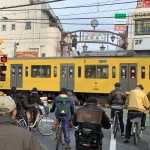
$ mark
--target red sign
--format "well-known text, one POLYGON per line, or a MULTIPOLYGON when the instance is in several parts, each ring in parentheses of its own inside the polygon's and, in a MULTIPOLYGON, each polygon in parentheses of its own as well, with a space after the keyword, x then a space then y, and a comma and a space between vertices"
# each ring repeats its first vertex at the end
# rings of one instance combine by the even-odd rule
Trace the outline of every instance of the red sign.
POLYGON ((38 57, 38 51, 20 51, 16 52, 16 57, 19 58, 27 58, 34 57, 38 57))
POLYGON ((146 7, 150 7, 150 0, 143 0, 143 6, 146 7))
POLYGON ((127 30, 127 26, 125 25, 115 25, 114 28, 115 31, 126 31, 127 30))

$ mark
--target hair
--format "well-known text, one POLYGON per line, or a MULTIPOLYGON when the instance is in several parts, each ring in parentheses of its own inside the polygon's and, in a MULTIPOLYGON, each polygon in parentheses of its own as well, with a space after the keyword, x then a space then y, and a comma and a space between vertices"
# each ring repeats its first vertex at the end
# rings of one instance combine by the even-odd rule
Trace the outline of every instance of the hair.
POLYGON ((121 83, 117 82, 113 85, 116 87, 120 87, 120 84, 121 83))
POLYGON ((140 84, 136 86, 142 90, 144 90, 144 88, 142 84, 140 84))
POLYGON ((95 97, 90 97, 85 101, 88 103, 92 103, 97 104, 97 98, 95 97))
POLYGON ((60 94, 67 94, 68 90, 65 88, 61 88, 60 94))
POLYGON ((32 91, 37 91, 37 89, 38 88, 34 87, 33 86, 32 91))

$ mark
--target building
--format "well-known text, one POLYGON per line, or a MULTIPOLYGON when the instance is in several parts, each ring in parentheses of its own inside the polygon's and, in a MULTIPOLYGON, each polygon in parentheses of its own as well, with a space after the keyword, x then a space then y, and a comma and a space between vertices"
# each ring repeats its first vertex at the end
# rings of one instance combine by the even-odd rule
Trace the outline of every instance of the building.
POLYGON ((137 6, 137 7, 134 11, 129 19, 128 36, 128 49, 131 50, 150 50, 150 44, 149 46, 150 40, 150 1, 148 0, 139 0, 137 6))
POLYGON ((7 0, 3 1, 1 0, 0 4, 1 4, 0 8, 6 7, 4 8, 6 9, 1 10, 0 15, 1 22, 0 23, 0 38, 2 38, 4 42, 0 45, 0 49, 2 49, 4 53, 8 55, 8 57, 43 57, 60 56, 60 52, 61 52, 60 48, 61 34, 62 30, 63 30, 58 18, 48 4, 48 3, 36 5, 32 5, 36 3, 46 2, 48 0, 23 0, 25 1, 17 0, 7 0), (19 5, 29 5, 31 6, 17 7, 19 5), (11 9, 10 6, 15 6, 11 9))

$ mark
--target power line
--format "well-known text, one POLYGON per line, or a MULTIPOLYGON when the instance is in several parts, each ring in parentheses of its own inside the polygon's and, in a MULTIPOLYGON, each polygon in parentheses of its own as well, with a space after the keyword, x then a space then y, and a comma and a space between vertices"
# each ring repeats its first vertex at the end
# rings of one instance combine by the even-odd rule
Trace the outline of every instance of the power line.
POLYGON ((41 2, 29 4, 19 5, 11 6, 5 7, 1 7, 0 10, 3 10, 13 8, 23 7, 30 6, 43 4, 52 3, 63 1, 66 1, 64 0, 55 0, 51 1, 41 2))
POLYGON ((122 4, 126 4, 135 3, 139 1, 129 1, 127 2, 122 2, 112 3, 100 4, 86 5, 70 6, 64 7, 54 7, 51 9, 66 9, 79 8, 86 8, 91 7, 104 6, 110 6, 122 4))
MULTIPOLYGON (((84 5, 71 6, 63 7, 55 7, 49 9, 64 9, 79 8, 90 7, 105 6, 110 6, 123 4, 127 4, 139 2, 137 0, 135 1, 120 2, 113 3, 115 2, 111 3, 107 3, 99 4, 95 3, 84 5)), ((24 9, 18 10, 5 10, 11 8, 15 8, 29 6, 43 4, 48 3, 52 3, 57 2, 64 1, 66 0, 52 0, 54 1, 50 1, 37 3, 32 4, 20 5, 5 7, 0 8, 0 11, 27 11, 26 9, 22 10, 24 9)), ((44 9, 28 9, 28 11, 31 10, 46 10, 44 9)))
POLYGON ((133 8, 134 7, 131 8, 119 9, 105 10, 98 12, 94 11, 96 12, 92 11, 94 12, 79 13, 75 13, 71 14, 59 15, 63 17, 64 16, 69 16, 80 15, 84 14, 82 15, 87 14, 91 14, 95 13, 93 14, 98 13, 99 13, 103 12, 101 13, 106 12, 120 11, 130 10, 135 9, 135 7, 133 8))

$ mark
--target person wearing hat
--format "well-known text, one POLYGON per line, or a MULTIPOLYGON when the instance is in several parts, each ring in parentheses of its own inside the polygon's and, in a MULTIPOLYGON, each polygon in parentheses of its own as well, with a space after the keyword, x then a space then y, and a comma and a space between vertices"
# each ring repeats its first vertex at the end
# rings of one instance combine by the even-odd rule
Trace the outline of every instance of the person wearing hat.
POLYGON ((129 143, 130 141, 131 130, 132 124, 131 120, 135 118, 140 117, 142 120, 143 114, 147 111, 145 110, 150 108, 150 103, 147 96, 143 91, 144 89, 143 85, 139 84, 140 85, 137 85, 135 89, 130 92, 128 99, 127 106, 128 112, 127 121, 126 128, 125 139, 124 143, 129 143))
POLYGON ((0 96, 0 150, 42 150, 42 148, 40 144, 34 136, 27 130, 17 126, 15 119, 16 113, 16 105, 13 99, 9 96, 0 96))

